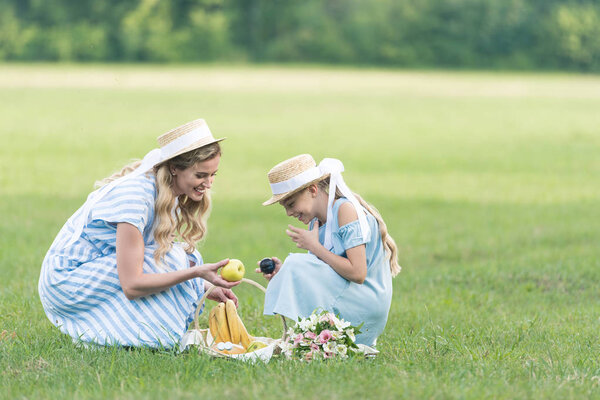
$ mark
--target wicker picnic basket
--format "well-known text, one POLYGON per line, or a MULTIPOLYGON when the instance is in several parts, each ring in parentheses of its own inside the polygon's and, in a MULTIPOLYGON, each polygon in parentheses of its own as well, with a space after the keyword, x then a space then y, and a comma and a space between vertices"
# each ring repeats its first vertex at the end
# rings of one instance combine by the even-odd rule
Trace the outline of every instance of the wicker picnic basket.
MULTIPOLYGON (((285 317, 279 315, 282 321, 283 329, 282 337, 277 339, 265 337, 255 337, 253 338, 267 344, 267 346, 248 353, 234 354, 227 354, 217 351, 213 348, 214 340, 209 329, 200 327, 199 320, 200 312, 208 295, 216 288, 213 286, 206 291, 197 306, 194 317, 192 328, 182 337, 180 349, 183 351, 189 346, 194 345, 198 347, 199 351, 214 357, 236 359, 244 361, 254 361, 259 360, 268 362, 273 355, 280 352, 280 344, 286 341, 287 335, 287 326, 285 317)), ((250 279, 243 278, 242 282, 258 288, 264 293, 266 290, 262 285, 250 279)))

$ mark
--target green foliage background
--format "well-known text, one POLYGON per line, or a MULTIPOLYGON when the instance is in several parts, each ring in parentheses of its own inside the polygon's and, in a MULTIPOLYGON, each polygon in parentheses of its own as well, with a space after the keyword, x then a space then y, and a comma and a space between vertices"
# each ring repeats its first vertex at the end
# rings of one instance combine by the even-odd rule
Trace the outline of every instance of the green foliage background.
POLYGON ((306 62, 381 65, 409 67, 507 68, 516 69, 562 69, 600 72, 600 1, 596 0, 249 0, 241 1, 225 0, 0 0, 0 60, 121 61, 185 62, 210 61, 306 62))

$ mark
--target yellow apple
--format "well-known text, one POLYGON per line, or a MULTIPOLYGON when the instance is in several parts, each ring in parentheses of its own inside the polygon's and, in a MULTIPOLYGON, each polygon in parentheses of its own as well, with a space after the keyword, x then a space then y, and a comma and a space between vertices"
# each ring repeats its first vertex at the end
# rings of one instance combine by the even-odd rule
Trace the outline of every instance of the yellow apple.
POLYGON ((247 352, 252 352, 262 348, 267 347, 267 344, 257 340, 255 340, 250 343, 247 349, 247 352))
POLYGON ((240 260, 234 259, 230 259, 230 261, 222 268, 221 272, 221 276, 227 281, 232 282, 241 280, 244 276, 245 272, 245 268, 243 264, 240 260))

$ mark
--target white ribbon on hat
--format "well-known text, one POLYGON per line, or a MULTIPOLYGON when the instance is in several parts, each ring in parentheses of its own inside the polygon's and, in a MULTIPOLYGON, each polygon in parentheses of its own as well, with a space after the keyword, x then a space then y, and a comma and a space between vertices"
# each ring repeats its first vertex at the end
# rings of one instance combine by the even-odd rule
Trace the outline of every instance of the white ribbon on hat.
POLYGON ((320 177, 323 175, 321 171, 318 167, 313 167, 287 180, 280 182, 270 184, 273 194, 276 195, 286 193, 298 188, 299 187, 320 177))
POLYGON ((73 244, 80 236, 85 226, 87 225, 90 213, 94 205, 116 186, 125 181, 141 175, 145 173, 158 164, 168 159, 180 151, 190 146, 194 143, 206 137, 211 137, 212 135, 207 125, 202 125, 172 141, 160 148, 156 148, 147 153, 138 167, 130 173, 119 178, 105 185, 91 193, 84 204, 81 213, 73 215, 71 222, 74 230, 65 246, 73 244))
POLYGON ((366 216, 366 212, 344 181, 341 174, 344 170, 343 164, 340 160, 331 158, 325 158, 320 162, 318 167, 321 172, 321 175, 330 174, 330 179, 327 210, 327 220, 324 243, 326 250, 331 248, 332 223, 333 217, 333 203, 335 198, 336 188, 339 188, 342 195, 348 199, 353 205, 357 213, 363 240, 367 241, 370 234, 370 230, 366 216))

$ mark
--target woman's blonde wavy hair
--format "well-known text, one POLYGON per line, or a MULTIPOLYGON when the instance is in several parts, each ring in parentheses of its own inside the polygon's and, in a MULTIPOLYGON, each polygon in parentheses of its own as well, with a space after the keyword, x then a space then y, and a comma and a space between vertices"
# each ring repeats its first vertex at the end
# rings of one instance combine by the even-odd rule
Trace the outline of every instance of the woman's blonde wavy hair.
MULTIPOLYGON (((379 229, 385 252, 388 258, 392 276, 395 276, 402 270, 398 262, 398 248, 393 238, 389 234, 386 225, 377 209, 372 205, 366 202, 361 196, 356 193, 352 192, 361 205, 371 214, 374 216, 378 223, 379 229)), ((317 183, 318 187, 326 193, 328 194, 330 181, 329 176, 317 183)), ((336 188, 335 199, 344 197, 339 188, 336 188)))
MULTIPOLYGON (((211 203, 209 191, 205 192, 203 198, 197 202, 190 199, 184 194, 177 197, 172 192, 173 177, 171 173, 171 167, 181 171, 190 167, 197 163, 209 160, 221 155, 222 151, 218 143, 214 143, 185 153, 159 164, 154 167, 152 172, 156 177, 157 196, 155 202, 155 224, 154 237, 158 245, 153 256, 156 262, 160 263, 165 255, 172 247, 173 239, 177 237, 186 243, 185 252, 192 253, 195 249, 196 243, 204 237, 207 231, 207 224, 211 203), (172 212, 177 200, 176 213, 172 212)), ((120 171, 96 183, 96 187, 100 187, 131 172, 140 165, 141 161, 138 160, 127 165, 120 171)))

